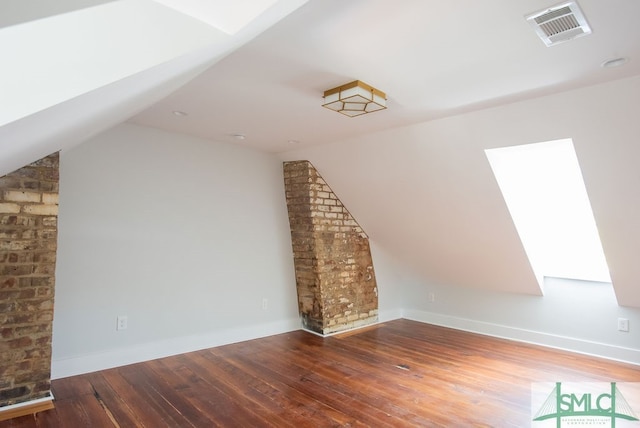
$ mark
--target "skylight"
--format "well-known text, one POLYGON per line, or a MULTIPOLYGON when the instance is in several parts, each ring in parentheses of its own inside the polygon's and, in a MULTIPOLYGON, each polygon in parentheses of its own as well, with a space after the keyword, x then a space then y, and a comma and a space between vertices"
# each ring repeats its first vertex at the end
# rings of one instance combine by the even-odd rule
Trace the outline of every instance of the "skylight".
POLYGON ((541 284, 544 276, 606 282, 610 282, 609 271, 573 144, 571 138, 547 142, 484 150, 487 156, 534 272, 541 284))

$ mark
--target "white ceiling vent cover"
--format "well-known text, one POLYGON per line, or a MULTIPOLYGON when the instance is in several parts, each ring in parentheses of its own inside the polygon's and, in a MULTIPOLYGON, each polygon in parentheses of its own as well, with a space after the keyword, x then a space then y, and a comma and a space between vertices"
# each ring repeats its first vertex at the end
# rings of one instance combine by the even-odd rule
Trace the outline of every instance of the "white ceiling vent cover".
POLYGON ((591 30, 583 14, 578 5, 575 1, 563 3, 533 14, 526 16, 527 21, 533 26, 536 32, 546 46, 550 46, 564 42, 585 35, 590 34, 591 30))

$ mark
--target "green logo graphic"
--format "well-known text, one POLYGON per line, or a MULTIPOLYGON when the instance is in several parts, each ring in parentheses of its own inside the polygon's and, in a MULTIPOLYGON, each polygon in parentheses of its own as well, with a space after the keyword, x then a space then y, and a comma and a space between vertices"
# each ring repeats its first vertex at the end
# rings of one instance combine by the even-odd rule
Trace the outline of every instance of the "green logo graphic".
POLYGON ((575 426, 579 423, 585 426, 593 425, 595 421, 603 422, 608 418, 610 427, 615 428, 617 419, 623 419, 629 421, 639 421, 633 410, 616 385, 616 382, 611 382, 609 390, 579 393, 573 392, 563 394, 561 381, 557 383, 534 417, 532 421, 543 421, 556 418, 556 427, 561 428, 563 419, 575 426))

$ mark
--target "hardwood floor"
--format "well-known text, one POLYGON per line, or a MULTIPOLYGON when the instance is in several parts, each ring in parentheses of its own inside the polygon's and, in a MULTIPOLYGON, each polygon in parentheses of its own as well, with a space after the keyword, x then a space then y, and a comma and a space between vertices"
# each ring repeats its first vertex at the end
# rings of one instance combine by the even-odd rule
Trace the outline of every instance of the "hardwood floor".
POLYGON ((640 367, 403 320, 397 320, 370 328, 325 339, 302 331, 294 332, 54 381, 52 385, 56 409, 0 423, 0 427, 260 427, 359 427, 443 426, 448 427, 531 427, 531 382, 562 381, 640 382, 640 367))

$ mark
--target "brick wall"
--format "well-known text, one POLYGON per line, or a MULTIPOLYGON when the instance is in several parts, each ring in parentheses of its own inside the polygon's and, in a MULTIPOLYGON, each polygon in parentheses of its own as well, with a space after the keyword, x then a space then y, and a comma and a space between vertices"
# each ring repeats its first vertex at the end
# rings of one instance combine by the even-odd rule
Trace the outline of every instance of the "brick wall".
POLYGON ((49 395, 52 327, 55 269, 57 242, 58 182, 59 157, 57 153, 0 178, 0 407, 45 397, 49 395))
POLYGON ((361 326, 376 322, 378 314, 378 300, 375 276, 368 238, 365 233, 310 162, 306 161, 284 162, 284 174, 286 197, 291 231, 299 309, 305 327, 322 335, 361 326))

